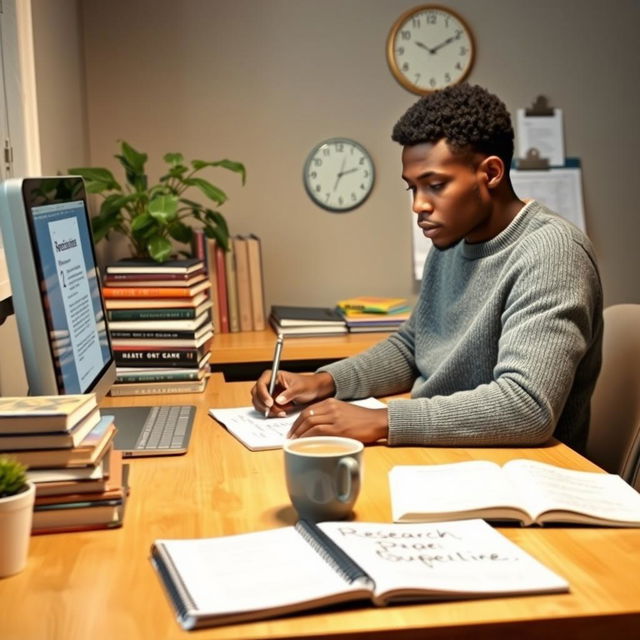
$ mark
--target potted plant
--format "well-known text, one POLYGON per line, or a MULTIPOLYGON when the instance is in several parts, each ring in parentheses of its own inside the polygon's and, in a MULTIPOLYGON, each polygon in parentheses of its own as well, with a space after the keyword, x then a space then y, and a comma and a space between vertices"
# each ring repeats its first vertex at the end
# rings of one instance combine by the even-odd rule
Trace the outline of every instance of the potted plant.
POLYGON ((25 466, 8 456, 0 456, 0 577, 5 577, 17 573, 23 569, 26 563, 30 539, 35 491, 35 485, 27 480, 25 466))
MULTIPOLYGON (((156 183, 149 185, 145 165, 149 155, 138 151, 125 141, 121 141, 121 153, 115 156, 125 171, 126 183, 120 184, 109 169, 78 167, 69 169, 69 174, 78 175, 84 178, 88 193, 100 194, 103 198, 98 215, 92 217, 92 228, 96 244, 112 232, 124 234, 129 240, 133 257, 165 262, 174 253, 172 240, 189 245, 194 232, 188 221, 197 221, 208 237, 213 238, 227 251, 229 232, 224 216, 216 209, 228 199, 226 193, 198 174, 204 169, 210 167, 220 167, 240 174, 244 186, 246 175, 244 164, 226 159, 215 161, 193 160, 187 163, 181 153, 168 153, 163 156, 168 166, 166 172, 156 183), (205 205, 184 196, 188 189, 205 196, 209 203, 205 205)), ((191 253, 181 249, 180 254, 187 256, 191 253)))

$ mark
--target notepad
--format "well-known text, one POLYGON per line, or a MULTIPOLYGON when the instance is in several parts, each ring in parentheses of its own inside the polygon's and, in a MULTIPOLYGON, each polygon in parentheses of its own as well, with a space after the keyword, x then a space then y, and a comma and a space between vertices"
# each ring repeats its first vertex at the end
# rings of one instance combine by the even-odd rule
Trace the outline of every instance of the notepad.
MULTIPOLYGON (((226 428, 235 437, 250 450, 254 451, 281 448, 291 427, 301 411, 289 414, 284 418, 266 418, 252 407, 234 408, 210 409, 209 414, 226 428)), ((353 401, 350 404, 373 409, 383 408, 387 405, 376 399, 371 397, 366 399, 353 401)))

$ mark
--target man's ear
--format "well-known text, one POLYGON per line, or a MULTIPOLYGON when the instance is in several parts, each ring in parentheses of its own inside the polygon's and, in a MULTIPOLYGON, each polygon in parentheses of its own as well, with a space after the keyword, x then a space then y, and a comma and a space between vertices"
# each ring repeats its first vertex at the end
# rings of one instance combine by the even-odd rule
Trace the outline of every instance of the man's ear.
POLYGON ((483 159, 478 168, 481 173, 483 178, 486 182, 487 188, 494 189, 502 182, 505 174, 505 168, 504 163, 498 156, 492 155, 483 159))

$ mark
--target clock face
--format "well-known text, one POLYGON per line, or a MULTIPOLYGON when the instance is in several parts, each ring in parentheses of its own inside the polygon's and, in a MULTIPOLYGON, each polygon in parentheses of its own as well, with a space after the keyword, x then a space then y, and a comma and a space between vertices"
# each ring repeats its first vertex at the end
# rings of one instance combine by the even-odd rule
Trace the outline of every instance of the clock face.
POLYGON ((344 138, 333 138, 322 142, 315 146, 306 159, 303 176, 304 185, 310 197, 319 205, 328 210, 338 212, 346 212, 359 206, 367 199, 373 187, 375 175, 373 161, 367 150, 357 142, 344 138))
POLYGON ((387 43, 387 58, 392 73, 405 88, 417 94, 425 94, 461 82, 468 74, 474 61, 474 43, 471 31, 460 16, 448 9, 433 5, 425 5, 411 10, 400 16, 392 28, 387 43))

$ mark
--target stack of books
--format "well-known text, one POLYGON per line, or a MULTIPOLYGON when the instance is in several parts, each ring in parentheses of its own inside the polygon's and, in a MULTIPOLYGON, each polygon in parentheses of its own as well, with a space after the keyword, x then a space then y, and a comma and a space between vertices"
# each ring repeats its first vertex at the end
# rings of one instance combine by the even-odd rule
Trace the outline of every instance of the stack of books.
POLYGON ((126 260, 107 266, 103 287, 109 331, 117 367, 116 383, 112 386, 111 395, 138 395, 162 393, 190 393, 204 391, 209 370, 210 350, 214 329, 211 316, 212 302, 210 294, 211 284, 203 261, 199 259, 187 259, 161 263, 154 263, 126 260))
POLYGON ((330 308, 273 305, 270 312, 269 321, 274 330, 278 333, 286 336, 301 337, 343 334, 348 333, 344 318, 337 310, 330 308))
POLYGON ((254 234, 238 235, 229 238, 229 248, 226 252, 214 239, 205 237, 203 232, 195 231, 193 243, 193 255, 206 262, 210 281, 213 303, 213 321, 216 333, 228 333, 242 331, 260 331, 265 329, 264 290, 261 239, 254 234))
POLYGON ((391 332, 396 330, 410 317, 410 311, 407 299, 403 298, 360 296, 338 301, 337 308, 345 322, 349 332, 353 333, 376 332, 391 332))
POLYGON ((27 476, 37 486, 32 529, 34 533, 110 528, 121 526, 128 489, 128 466, 122 464, 121 454, 112 447, 116 429, 112 416, 100 414, 94 393, 62 396, 0 397, 0 452, 16 459, 28 467, 27 476))

